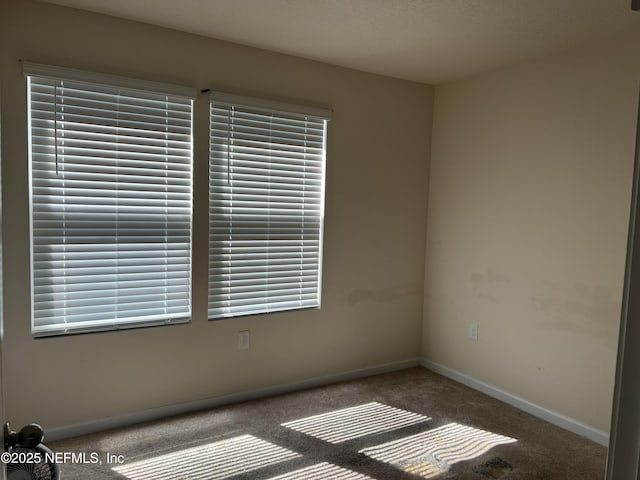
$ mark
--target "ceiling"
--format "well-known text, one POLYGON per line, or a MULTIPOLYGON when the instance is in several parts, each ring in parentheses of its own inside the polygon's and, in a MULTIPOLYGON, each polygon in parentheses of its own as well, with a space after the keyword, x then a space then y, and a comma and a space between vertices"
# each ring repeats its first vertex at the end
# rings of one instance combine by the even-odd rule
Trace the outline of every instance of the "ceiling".
POLYGON ((139 21, 369 72, 430 84, 441 83, 556 51, 569 49, 633 31, 640 32, 640 12, 631 12, 630 0, 42 0, 49 2, 139 21))

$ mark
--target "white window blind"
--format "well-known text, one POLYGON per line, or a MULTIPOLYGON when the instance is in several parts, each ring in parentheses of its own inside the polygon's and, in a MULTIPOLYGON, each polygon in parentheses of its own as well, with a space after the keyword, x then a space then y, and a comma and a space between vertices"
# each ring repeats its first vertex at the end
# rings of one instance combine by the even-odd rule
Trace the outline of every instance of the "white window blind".
POLYGON ((32 331, 35 336, 51 335, 189 321, 190 313, 192 174, 192 91, 123 79, 37 65, 24 65, 28 83, 30 156, 32 280, 32 331))
POLYGON ((325 139, 330 112, 215 93, 211 97, 210 117, 209 238, 209 267, 208 306, 210 319, 218 318, 320 306, 324 199, 325 139))

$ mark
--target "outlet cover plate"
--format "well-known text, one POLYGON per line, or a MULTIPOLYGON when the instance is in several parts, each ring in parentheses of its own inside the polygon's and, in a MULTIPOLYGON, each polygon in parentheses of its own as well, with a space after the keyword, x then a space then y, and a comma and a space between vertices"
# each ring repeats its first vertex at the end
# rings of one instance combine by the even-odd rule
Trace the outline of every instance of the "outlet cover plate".
POLYGON ((238 349, 242 350, 245 349, 249 349, 250 345, 250 331, 248 330, 238 331, 238 349))
POLYGON ((478 339, 478 325, 479 324, 475 323, 469 326, 469 330, 468 332, 469 338, 475 341, 479 340, 478 339))

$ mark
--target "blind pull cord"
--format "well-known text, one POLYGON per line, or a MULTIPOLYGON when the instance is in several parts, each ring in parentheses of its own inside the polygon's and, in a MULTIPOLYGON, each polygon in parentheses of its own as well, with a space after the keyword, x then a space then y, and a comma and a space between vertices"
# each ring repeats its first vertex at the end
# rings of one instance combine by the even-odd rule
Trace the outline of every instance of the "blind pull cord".
POLYGON ((228 124, 227 133, 227 182, 228 186, 231 186, 231 177, 230 166, 231 162, 230 157, 231 142, 232 136, 231 131, 232 127, 231 120, 231 110, 235 107, 229 106, 227 113, 228 113, 227 126, 228 124))
POLYGON ((54 89, 54 140, 55 138, 54 145, 55 167, 56 176, 60 175, 59 174, 58 151, 58 88, 61 82, 55 82, 54 89))

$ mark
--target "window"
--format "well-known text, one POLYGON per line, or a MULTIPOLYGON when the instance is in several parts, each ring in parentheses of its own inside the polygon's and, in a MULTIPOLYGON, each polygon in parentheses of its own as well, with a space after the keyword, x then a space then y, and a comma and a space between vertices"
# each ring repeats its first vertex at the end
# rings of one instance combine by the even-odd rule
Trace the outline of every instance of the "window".
POLYGON ((217 93, 212 93, 210 110, 209 237, 209 266, 208 311, 211 319, 319 306, 321 293, 322 237, 324 209, 324 181, 326 133, 330 112, 217 93))
POLYGON ((53 335, 188 321, 190 316, 192 177, 192 105, 195 92, 190 89, 25 63, 28 87, 30 164, 32 328, 34 336, 53 335))

